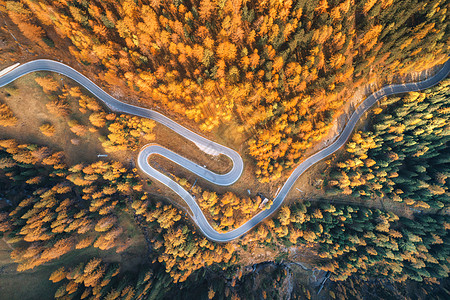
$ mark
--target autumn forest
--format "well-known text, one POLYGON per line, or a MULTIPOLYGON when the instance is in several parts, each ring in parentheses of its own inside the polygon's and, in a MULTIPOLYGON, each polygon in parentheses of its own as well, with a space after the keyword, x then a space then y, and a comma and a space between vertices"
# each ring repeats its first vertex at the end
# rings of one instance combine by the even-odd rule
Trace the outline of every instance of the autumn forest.
POLYGON ((389 84, 405 84, 436 76, 450 57, 449 1, 445 0, 119 0, 72 1, 60 0, 0 0, 0 209, 0 299, 426 299, 448 299, 450 287, 450 156, 450 78, 445 76, 429 88, 383 97, 360 118, 345 144, 304 171, 294 184, 278 209, 274 209, 280 190, 300 164, 336 141, 358 106, 372 93, 389 84), (217 155, 152 119, 115 111, 87 87, 55 71, 42 69, 19 77, 2 87, 2 79, 13 73, 6 68, 38 59, 51 59, 77 70, 118 101, 158 112, 195 133, 237 152, 245 165, 238 181, 229 186, 215 184, 162 155, 151 155, 146 163, 191 196, 213 231, 223 234, 240 228, 259 215, 275 211, 237 238, 223 243, 207 237, 195 212, 176 190, 150 175, 139 166, 138 156, 145 145, 158 144, 219 175, 231 172, 234 161, 223 154, 217 155))

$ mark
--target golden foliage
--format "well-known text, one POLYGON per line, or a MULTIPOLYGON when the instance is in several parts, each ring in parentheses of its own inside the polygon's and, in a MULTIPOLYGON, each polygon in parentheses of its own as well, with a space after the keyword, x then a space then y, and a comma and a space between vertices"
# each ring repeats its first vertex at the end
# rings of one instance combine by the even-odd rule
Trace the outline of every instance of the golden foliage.
POLYGON ((59 90, 60 88, 59 84, 50 76, 46 76, 48 77, 36 77, 35 80, 42 88, 45 93, 55 92, 59 90))
POLYGON ((6 127, 11 126, 15 126, 17 123, 17 119, 14 115, 10 108, 5 104, 0 104, 0 126, 6 127))

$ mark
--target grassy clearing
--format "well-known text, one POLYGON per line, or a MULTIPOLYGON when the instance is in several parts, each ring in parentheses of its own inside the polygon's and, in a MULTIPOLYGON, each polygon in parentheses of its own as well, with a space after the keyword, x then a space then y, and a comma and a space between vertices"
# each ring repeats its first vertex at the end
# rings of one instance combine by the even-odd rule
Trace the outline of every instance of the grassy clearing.
MULTIPOLYGON (((9 106, 19 121, 17 126, 2 128, 0 132, 0 138, 14 138, 22 142, 46 145, 55 150, 63 150, 66 156, 68 163, 74 163, 97 160, 96 154, 104 152, 98 138, 101 135, 97 132, 88 132, 85 137, 78 137, 70 131, 67 121, 71 119, 79 120, 81 124, 89 125, 89 120, 79 112, 77 101, 69 101, 71 113, 68 117, 56 117, 49 113, 45 105, 52 100, 42 90, 34 80, 39 74, 35 73, 25 76, 6 86, 0 89, 0 100, 9 106), (49 137, 42 134, 38 127, 45 123, 49 123, 53 124, 55 128, 55 132, 54 136, 49 137), (76 144, 71 142, 75 140, 76 144)), ((67 84, 68 79, 65 78, 61 81, 62 76, 54 75, 56 81, 62 84, 67 84)))

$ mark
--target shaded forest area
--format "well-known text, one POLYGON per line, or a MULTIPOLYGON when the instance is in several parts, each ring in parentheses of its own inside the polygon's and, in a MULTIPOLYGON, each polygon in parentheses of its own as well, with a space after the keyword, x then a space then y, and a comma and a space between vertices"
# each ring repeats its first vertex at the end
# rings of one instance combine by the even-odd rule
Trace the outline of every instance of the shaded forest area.
MULTIPOLYGON (((64 126, 72 147, 95 139, 112 158, 80 163, 70 163, 65 152, 45 144, 25 142, 12 138, 0 138, 0 236, 10 249, 9 254, 18 271, 24 273, 60 262, 48 278, 55 286, 52 296, 58 299, 270 299, 288 296, 294 299, 313 299, 318 289, 296 279, 296 271, 289 262, 295 260, 295 253, 306 253, 307 264, 330 276, 331 283, 321 292, 331 299, 387 298, 401 296, 410 299, 431 295, 440 299, 448 298, 448 283, 450 246, 448 206, 449 79, 432 89, 386 99, 374 111, 369 131, 354 134, 343 157, 330 163, 324 187, 335 202, 323 199, 296 200, 238 240, 227 243, 210 242, 189 223, 185 213, 170 203, 160 201, 147 192, 149 181, 141 179, 133 165, 115 159, 114 154, 131 153, 155 138, 154 121, 106 112, 96 100, 71 84, 60 84, 56 77, 47 73, 37 73, 33 80, 46 95, 45 120, 38 127, 40 134, 51 142, 64 126), (144 261, 132 270, 119 263, 91 254, 75 264, 64 264, 66 255, 90 249, 126 253, 134 243, 135 235, 143 235, 147 247, 144 261), (407 216, 365 205, 366 198, 403 203, 415 213, 407 216), (275 254, 269 263, 249 266, 242 261, 264 262, 252 253, 271 250, 275 254), (343 204, 351 198, 360 199, 360 204, 343 204)), ((326 135, 333 119, 357 87, 374 82, 385 83, 410 72, 423 70, 448 59, 447 1, 325 1, 150 1, 0 1, 0 14, 10 24, 14 23, 24 47, 41 57, 50 53, 77 60, 81 69, 119 96, 129 94, 142 105, 161 108, 169 115, 190 119, 206 134, 226 125, 230 134, 241 135, 258 166, 257 175, 263 183, 280 178, 283 170, 295 165, 305 150, 326 135)), ((217 230, 226 231, 237 226, 259 211, 260 199, 239 197, 231 193, 220 194, 192 184, 184 178, 175 178, 180 184, 191 191, 217 230)), ((0 100, 0 129, 11 129, 22 122, 8 101, 0 100)), ((1 64, 18 53, 1 51, 1 64)), ((14 92, 14 84, 6 87, 7 95, 14 92)))
POLYGON ((247 141, 248 152, 257 162, 256 174, 263 183, 280 178, 283 170, 289 169, 299 161, 303 152, 326 135, 336 114, 358 86, 375 82, 389 82, 398 75, 424 70, 446 60, 448 51, 448 11, 444 0, 424 1, 415 0, 401 1, 308 0, 292 1, 131 1, 38 1, 0 1, 0 9, 30 42, 29 49, 42 57, 49 50, 64 58, 68 47, 71 55, 102 83, 113 91, 126 91, 142 104, 155 108, 160 106, 166 113, 193 120, 202 131, 212 131, 222 124, 230 128, 231 140, 238 136, 247 141))

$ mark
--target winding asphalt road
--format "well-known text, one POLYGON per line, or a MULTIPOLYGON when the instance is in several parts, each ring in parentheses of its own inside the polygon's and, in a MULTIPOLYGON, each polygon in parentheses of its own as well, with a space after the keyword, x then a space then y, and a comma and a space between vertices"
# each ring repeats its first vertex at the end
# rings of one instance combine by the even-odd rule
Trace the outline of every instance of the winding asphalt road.
POLYGON ((152 110, 128 104, 120 101, 111 96, 86 77, 74 69, 62 63, 51 60, 42 59, 29 62, 11 69, 0 76, 0 87, 4 86, 20 77, 35 71, 52 71, 66 76, 77 82, 97 97, 112 111, 134 115, 154 120, 166 126, 187 139, 193 142, 204 152, 214 155, 224 154, 232 160, 233 164, 232 170, 225 174, 216 174, 163 147, 151 144, 143 147, 138 155, 138 165, 140 169, 151 177, 159 181, 177 193, 188 205, 192 212, 191 217, 205 236, 211 240, 219 242, 226 242, 240 237, 268 217, 279 208, 297 179, 311 166, 335 152, 346 143, 358 121, 365 112, 379 100, 387 96, 426 89, 435 85, 445 78, 450 72, 450 58, 435 75, 423 81, 412 83, 388 85, 367 97, 354 111, 337 140, 327 147, 309 157, 296 167, 279 192, 270 208, 259 213, 238 228, 225 233, 220 233, 211 226, 193 197, 176 182, 151 167, 148 161, 149 155, 158 154, 169 159, 206 180, 218 185, 227 186, 237 181, 243 172, 243 160, 236 151, 211 141, 182 126, 161 114, 152 110))

